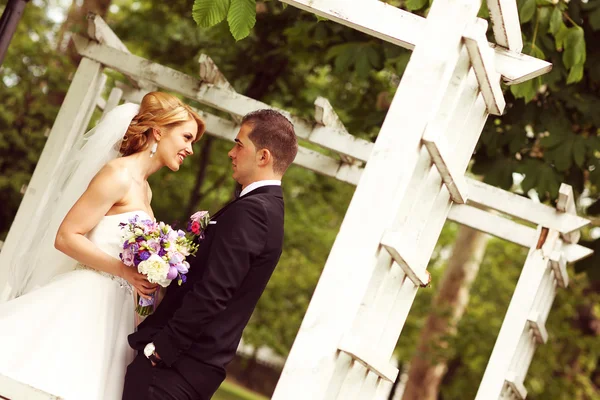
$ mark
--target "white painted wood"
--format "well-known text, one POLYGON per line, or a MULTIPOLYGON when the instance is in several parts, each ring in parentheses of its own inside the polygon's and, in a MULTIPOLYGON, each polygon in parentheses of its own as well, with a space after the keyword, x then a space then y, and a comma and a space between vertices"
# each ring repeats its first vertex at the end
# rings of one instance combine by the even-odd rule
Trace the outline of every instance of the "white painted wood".
POLYGON ((436 138, 424 138, 423 141, 449 192, 454 203, 460 204, 464 204, 467 202, 468 194, 467 184, 464 178, 464 174, 456 170, 452 164, 450 155, 447 149, 447 145, 441 136, 436 138))
POLYGON ((483 20, 479 20, 478 22, 469 26, 465 31, 464 38, 481 91, 487 105, 488 113, 496 115, 502 115, 506 104, 500 84, 500 76, 496 71, 494 63, 494 52, 489 46, 486 38, 487 22, 483 20))
POLYGON ((103 73, 98 80, 94 88, 94 98, 93 103, 89 105, 88 109, 84 118, 81 122, 79 130, 79 135, 83 135, 87 131, 92 117, 98 103, 102 96, 107 80, 107 76, 103 73))
POLYGON ((389 231, 384 234, 380 244, 387 250, 394 260, 402 269, 409 278, 416 286, 425 287, 430 283, 430 276, 424 268, 418 264, 418 257, 416 253, 418 250, 415 243, 408 242, 406 237, 400 232, 389 231))
MULTIPOLYGON (((425 19, 419 16, 380 1, 371 0, 367 1, 321 0, 280 0, 283 2, 363 32, 383 40, 411 50, 424 35, 425 19)), ((508 85, 520 83, 549 72, 553 66, 548 62, 498 46, 494 47, 496 70, 501 74, 504 81, 508 85)))
POLYGON ((377 354, 370 347, 366 347, 359 338, 356 338, 346 334, 342 339, 338 347, 339 350, 348 354, 355 360, 376 374, 381 378, 393 383, 398 376, 398 369, 389 362, 390 357, 377 354))
POLYGON ((513 372, 508 372, 505 382, 510 388, 514 396, 507 397, 510 398, 520 400, 525 400, 527 396, 527 391, 522 382, 519 381, 519 377, 513 372))
POLYGON ((96 101, 94 89, 102 74, 102 66, 97 62, 83 58, 74 76, 41 155, 5 241, 0 257, 0 282, 5 283, 0 291, 0 303, 9 299, 15 295, 7 282, 8 272, 13 263, 17 250, 24 248, 28 237, 27 231, 30 226, 36 226, 39 218, 39 206, 48 194, 48 187, 51 177, 55 175, 64 163, 64 159, 74 142, 84 119, 89 108, 96 101))
MULTIPOLYGON (((146 80, 152 84, 170 91, 178 92, 184 96, 225 112, 241 116, 258 109, 273 108, 266 104, 248 97, 212 85, 172 69, 131 54, 125 53, 101 44, 96 43, 74 34, 73 39, 77 49, 80 54, 100 62, 107 67, 128 75, 134 76, 138 79, 146 80)), ((298 138, 307 139, 316 131, 326 131, 321 141, 311 141, 338 153, 362 160, 368 158, 372 147, 366 141, 358 139, 338 129, 320 126, 314 127, 315 124, 293 115, 284 110, 278 110, 292 121, 298 138)))
POLYGON ((567 261, 563 251, 554 251, 550 256, 551 266, 555 274, 558 284, 562 288, 566 288, 569 282, 569 278, 567 270, 567 261))
MULTIPOLYGON (((508 375, 511 362, 517 353, 517 347, 524 333, 528 336, 528 330, 524 330, 525 325, 534 304, 539 287, 549 267, 549 260, 543 256, 541 249, 531 248, 510 303, 502 326, 487 366, 480 386, 476 396, 476 400, 499 399, 504 384, 505 378, 510 379, 508 375)), ((512 381, 513 385, 519 383, 512 381)))
POLYGON ((101 96, 97 98, 97 101, 96 105, 100 110, 104 111, 104 110, 106 107, 106 100, 101 96))
MULTIPOLYGON (((353 369, 352 362, 337 356, 337 345, 343 336, 349 332, 363 296, 366 292, 380 251, 379 242, 386 228, 398 231, 397 205, 405 203, 410 207, 416 199, 402 200, 415 195, 406 191, 412 180, 412 174, 421 154, 421 138, 427 121, 440 107, 460 54, 462 32, 467 22, 475 17, 479 7, 477 1, 453 1, 435 0, 428 16, 431 22, 424 34, 424 40, 415 48, 371 155, 355 193, 312 300, 273 396, 275 400, 312 399, 316 400, 338 398, 339 393, 348 391, 349 385, 362 391, 363 381, 344 382, 353 369), (383 173, 386 177, 386 185, 381 185, 378 181, 383 173), (451 25, 439 23, 447 18, 453 21, 451 25), (369 218, 363 219, 365 209, 369 209, 369 218), (356 236, 357 228, 362 232, 356 236)), ((402 310, 407 313, 414 298, 403 291, 402 310)), ((443 222, 451 201, 446 191, 446 209, 435 217, 443 222)), ((410 280, 405 287, 416 293, 415 286, 410 280)), ((391 356, 388 346, 383 346, 382 355, 391 356)), ((440 233, 432 229, 432 237, 440 233)))
MULTIPOLYGON (((577 215, 577 212, 575 202, 575 198, 572 187, 569 185, 562 183, 559 189, 559 194, 557 204, 557 210, 572 215, 577 215)), ((580 238, 580 231, 579 230, 561 234, 564 240, 570 243, 577 243, 580 238)))
MULTIPOLYGON (((126 53, 131 53, 122 41, 118 37, 101 17, 91 11, 87 16, 88 24, 87 37, 97 42, 126 53)), ((126 77, 134 87, 147 89, 148 91, 156 90, 156 87, 144 80, 133 78, 127 74, 126 77)))
POLYGON ((112 88, 105 106, 103 110, 102 118, 104 118, 106 114, 118 106, 123 96, 123 90, 117 87, 113 87, 115 88, 112 88))
MULTIPOLYGON (((325 97, 317 97, 314 103, 315 107, 315 119, 318 124, 337 129, 340 131, 345 132, 346 136, 351 136, 345 127, 330 103, 325 97)), ((355 159, 347 156, 341 155, 341 159, 346 163, 351 164, 357 163, 355 159)), ((315 140, 318 142, 324 139, 319 138, 315 138, 309 137, 309 140, 315 140)), ((318 131, 313 130, 312 136, 318 136, 318 131)))
MULTIPOLYGON (((202 81, 206 82, 228 91, 235 92, 235 90, 222 73, 211 58, 205 54, 201 54, 198 61, 199 65, 199 75, 202 81)), ((232 120, 241 125, 242 117, 234 113, 230 113, 232 120)))
POLYGON ((518 53, 522 52, 523 44, 520 23, 516 0, 487 0, 487 4, 491 20, 492 20, 494 36, 497 44, 518 53))
POLYGON ((27 400, 59 400, 63 398, 48 393, 17 381, 3 375, 0 375, 0 399, 27 400))
POLYGON ((545 327, 545 324, 541 317, 540 313, 536 311, 531 311, 527 319, 529 326, 533 331, 535 337, 540 344, 545 344, 548 339, 548 333, 545 327))
POLYGON ((563 213, 549 206, 535 202, 527 198, 478 181, 470 178, 466 178, 468 185, 469 199, 468 204, 478 205, 500 211, 511 216, 564 233, 568 233, 586 226, 591 223, 590 221, 576 215, 563 213))
POLYGON ((130 52, 123 42, 118 37, 100 16, 91 12, 87 15, 88 25, 87 36, 92 39, 98 42, 127 53, 130 52))

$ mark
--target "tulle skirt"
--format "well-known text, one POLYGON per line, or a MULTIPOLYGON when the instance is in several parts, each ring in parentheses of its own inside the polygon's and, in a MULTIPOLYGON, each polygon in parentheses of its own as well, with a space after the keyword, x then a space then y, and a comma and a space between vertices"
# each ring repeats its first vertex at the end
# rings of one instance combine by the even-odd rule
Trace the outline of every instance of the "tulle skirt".
POLYGON ((121 399, 125 374, 127 366, 134 358, 134 352, 128 345, 127 336, 134 331, 134 299, 129 285, 118 278, 87 269, 78 269, 57 277, 48 284, 32 292, 0 305, 0 374, 4 375, 56 396, 69 400, 104 400, 121 399))

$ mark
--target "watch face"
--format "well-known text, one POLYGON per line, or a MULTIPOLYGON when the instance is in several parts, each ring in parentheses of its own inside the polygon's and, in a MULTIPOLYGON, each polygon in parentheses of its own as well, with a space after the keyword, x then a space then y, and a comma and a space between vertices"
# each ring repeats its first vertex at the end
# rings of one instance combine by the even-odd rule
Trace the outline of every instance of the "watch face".
POLYGON ((144 349, 144 354, 147 358, 148 357, 154 352, 155 348, 153 344, 154 343, 149 343, 144 349))

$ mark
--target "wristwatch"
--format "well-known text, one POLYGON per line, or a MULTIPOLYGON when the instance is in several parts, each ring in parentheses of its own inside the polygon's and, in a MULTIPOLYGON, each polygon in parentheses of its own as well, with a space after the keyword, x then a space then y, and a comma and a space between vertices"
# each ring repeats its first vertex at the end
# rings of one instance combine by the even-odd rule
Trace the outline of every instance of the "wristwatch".
POLYGON ((155 346, 153 342, 149 342, 145 347, 144 350, 144 354, 149 360, 155 364, 159 364, 162 360, 158 357, 156 352, 155 350, 155 346))

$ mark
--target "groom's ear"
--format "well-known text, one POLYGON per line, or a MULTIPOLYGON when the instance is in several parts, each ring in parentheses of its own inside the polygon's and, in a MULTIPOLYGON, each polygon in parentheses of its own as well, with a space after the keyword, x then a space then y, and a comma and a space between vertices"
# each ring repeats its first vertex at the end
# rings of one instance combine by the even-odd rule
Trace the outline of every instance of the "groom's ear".
POLYGON ((257 152, 257 161, 259 166, 265 166, 272 162, 272 156, 271 152, 267 149, 262 149, 257 152))

